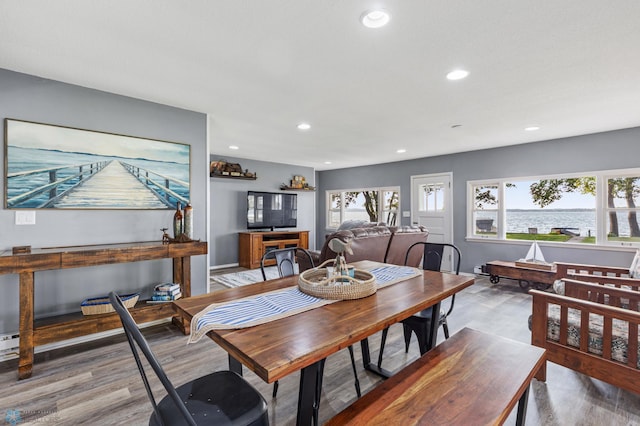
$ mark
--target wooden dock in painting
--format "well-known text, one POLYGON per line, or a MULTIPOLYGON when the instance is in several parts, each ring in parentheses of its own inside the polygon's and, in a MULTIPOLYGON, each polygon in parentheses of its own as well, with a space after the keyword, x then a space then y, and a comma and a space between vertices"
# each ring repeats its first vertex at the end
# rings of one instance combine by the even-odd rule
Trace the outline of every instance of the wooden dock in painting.
POLYGON ((173 208, 176 202, 188 204, 189 182, 161 173, 119 160, 102 160, 89 163, 64 165, 48 168, 42 168, 9 173, 7 178, 18 187, 17 180, 21 180, 21 191, 11 191, 11 196, 7 198, 8 208, 78 208, 101 209, 152 209, 173 208))
POLYGON ((112 161, 104 168, 92 176, 83 184, 77 187, 54 204, 55 208, 72 208, 76 207, 105 208, 116 206, 126 206, 126 208, 155 209, 167 208, 166 204, 160 199, 150 189, 137 179, 118 161, 112 161))

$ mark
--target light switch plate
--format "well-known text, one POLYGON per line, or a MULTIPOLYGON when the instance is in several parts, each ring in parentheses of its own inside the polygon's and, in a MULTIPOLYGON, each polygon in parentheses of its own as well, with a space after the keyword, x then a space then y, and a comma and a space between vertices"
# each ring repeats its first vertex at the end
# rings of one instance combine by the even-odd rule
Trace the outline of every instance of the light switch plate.
POLYGON ((409 211, 403 211, 402 213, 402 217, 403 217, 407 218, 411 216, 411 212, 409 211))
POLYGON ((36 211, 15 211, 15 225, 36 225, 36 211))

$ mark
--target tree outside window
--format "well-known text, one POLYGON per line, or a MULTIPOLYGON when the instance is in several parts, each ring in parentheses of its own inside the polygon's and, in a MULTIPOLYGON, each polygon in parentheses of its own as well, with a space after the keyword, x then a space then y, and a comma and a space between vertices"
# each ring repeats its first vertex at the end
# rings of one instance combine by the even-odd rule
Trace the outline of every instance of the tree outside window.
POLYGON ((384 222, 391 226, 395 225, 397 221, 397 214, 399 206, 399 190, 395 188, 392 189, 380 188, 338 192, 328 192, 329 208, 328 226, 332 228, 337 228, 340 224, 346 220, 360 220, 372 222, 384 222))

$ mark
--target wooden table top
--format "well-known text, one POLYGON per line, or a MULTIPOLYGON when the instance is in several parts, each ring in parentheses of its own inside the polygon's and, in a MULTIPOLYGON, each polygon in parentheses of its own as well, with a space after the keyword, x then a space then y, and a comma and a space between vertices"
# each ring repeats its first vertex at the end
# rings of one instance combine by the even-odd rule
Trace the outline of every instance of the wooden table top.
MULTIPOLYGON (((358 300, 341 301, 285 318, 249 328, 234 330, 217 330, 209 333, 209 337, 245 366, 254 372, 266 382, 271 383, 314 363, 420 311, 441 301, 474 283, 474 277, 429 271, 423 271, 423 275, 394 284, 379 290, 374 295, 358 300)), ((227 301, 297 285, 298 277, 293 276, 215 292, 176 301, 174 307, 178 313, 189 319, 212 303, 227 301)), ((370 268, 374 262, 354 262, 357 268, 370 268)))

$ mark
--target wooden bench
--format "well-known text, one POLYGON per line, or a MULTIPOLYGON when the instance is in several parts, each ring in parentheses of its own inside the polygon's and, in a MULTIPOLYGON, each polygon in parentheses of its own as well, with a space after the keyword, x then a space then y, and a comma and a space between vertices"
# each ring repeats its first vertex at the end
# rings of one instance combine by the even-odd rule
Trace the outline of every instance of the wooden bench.
POLYGON ((519 400, 516 424, 524 425, 530 382, 545 360, 545 350, 523 343, 465 328, 421 357, 381 384, 330 420, 326 425, 455 425, 474 424, 483 425, 503 424, 519 400))

